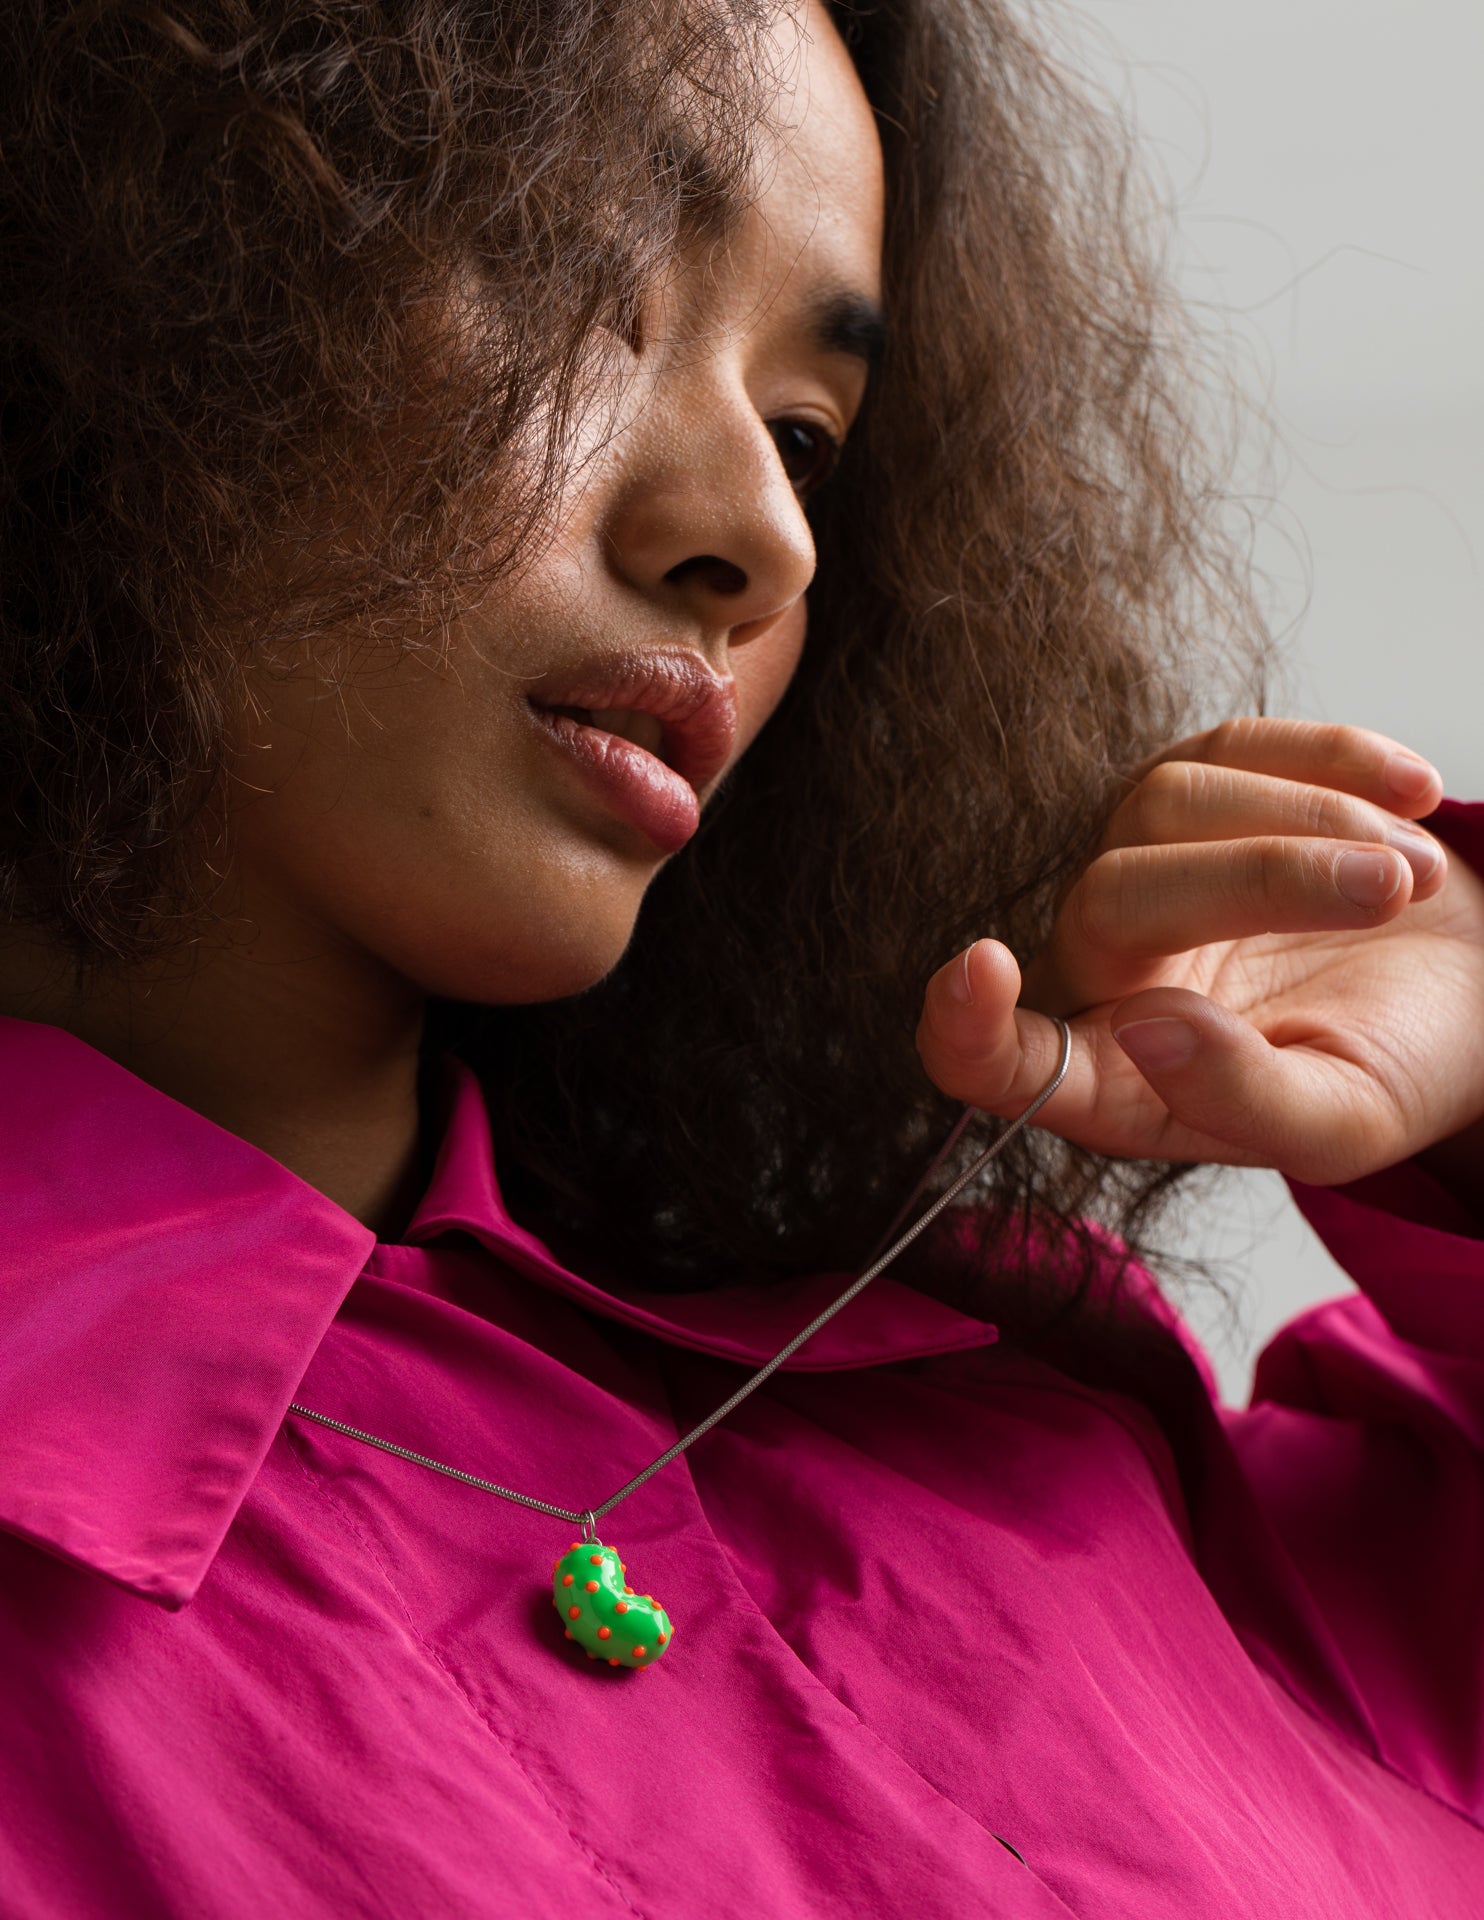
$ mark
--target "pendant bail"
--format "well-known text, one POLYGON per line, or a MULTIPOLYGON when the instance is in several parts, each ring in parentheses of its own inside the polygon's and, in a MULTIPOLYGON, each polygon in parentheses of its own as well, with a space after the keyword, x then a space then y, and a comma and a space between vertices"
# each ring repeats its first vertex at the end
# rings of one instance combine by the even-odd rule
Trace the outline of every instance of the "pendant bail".
POLYGON ((597 1528, 596 1517, 592 1510, 584 1510, 581 1519, 581 1539, 584 1544, 592 1543, 597 1538, 597 1528))

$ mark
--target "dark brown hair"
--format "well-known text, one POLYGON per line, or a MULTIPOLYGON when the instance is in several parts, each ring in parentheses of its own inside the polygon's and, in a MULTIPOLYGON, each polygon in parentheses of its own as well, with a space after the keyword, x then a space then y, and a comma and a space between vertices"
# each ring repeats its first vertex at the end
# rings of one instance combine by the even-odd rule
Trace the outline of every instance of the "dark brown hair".
MULTIPOLYGON (((446 0, 387 5, 189 0, 63 8, 17 0, 4 24, 0 179, 5 427, 0 483, 0 867, 8 906, 91 957, 135 958, 193 915, 178 851, 215 784, 236 663, 268 637, 274 607, 231 598, 266 554, 294 621, 407 629, 498 555, 507 562, 554 484, 594 322, 626 312, 690 223, 723 221, 746 188, 748 141, 767 105, 763 0, 446 0), (426 332, 460 262, 478 263, 480 353, 428 353, 426 332), (518 490, 501 458, 547 395, 553 423, 536 482, 518 490), (359 509, 307 533, 306 491, 359 509), (395 441, 417 459, 366 458, 395 441)), ((784 705, 713 808, 696 843, 656 881, 626 959, 594 992, 549 1008, 439 1009, 434 1028, 485 1072, 505 1179, 551 1230, 594 1235, 679 1284, 850 1261, 874 1238, 952 1112, 922 1076, 911 1041, 925 976, 971 936, 994 933, 1027 958, 1135 764, 1187 722, 1190 689, 1219 659, 1253 657, 1255 627, 1186 372, 1189 344, 1160 283, 1147 212, 1124 142, 999 0, 864 0, 835 10, 878 116, 887 161, 889 350, 837 478, 814 509, 820 559, 806 659, 784 705)), ((994 1190, 1025 1213, 1094 1207, 1136 1234, 1165 1174, 1096 1163, 1043 1140, 1019 1150, 994 1190)))
POLYGON ((747 0, 506 0, 162 0, 21 0, 0 10, 0 798, 0 912, 44 926, 84 960, 134 961, 199 918, 202 808, 215 791, 245 654, 324 635, 406 639, 513 563, 561 484, 568 430, 594 372, 592 344, 599 321, 620 331, 688 231, 723 222, 744 193, 748 135, 760 102, 762 6, 747 0))

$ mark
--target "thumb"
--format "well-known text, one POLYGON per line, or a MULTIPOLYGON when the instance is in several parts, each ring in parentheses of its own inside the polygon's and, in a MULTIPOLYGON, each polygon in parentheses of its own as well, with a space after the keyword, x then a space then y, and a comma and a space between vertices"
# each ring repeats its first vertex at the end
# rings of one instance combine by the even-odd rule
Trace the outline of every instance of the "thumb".
POLYGON ((1274 1046, 1249 1022, 1192 990, 1164 988, 1141 991, 1113 1009, 1110 1025, 1113 1038, 1190 1140, 1181 1157, 1270 1166, 1316 1184, 1344 1178, 1357 1145, 1350 1135, 1365 1132, 1371 1102, 1359 1072, 1350 1098, 1335 1082, 1345 1063, 1303 1045, 1274 1046))
MULTIPOLYGON (((1061 1051, 1061 1032, 1048 1017, 1016 1007, 1022 979, 1014 956, 1000 942, 986 939, 977 941, 942 968, 929 981, 915 1041, 926 1070, 937 1086, 951 1097, 1008 1119, 1016 1117, 1042 1091, 1057 1069, 1061 1051)), ((1036 1122, 1064 1132, 1066 1113, 1087 1104, 1090 1068, 1085 1048, 1074 1049, 1066 1078, 1036 1122)))

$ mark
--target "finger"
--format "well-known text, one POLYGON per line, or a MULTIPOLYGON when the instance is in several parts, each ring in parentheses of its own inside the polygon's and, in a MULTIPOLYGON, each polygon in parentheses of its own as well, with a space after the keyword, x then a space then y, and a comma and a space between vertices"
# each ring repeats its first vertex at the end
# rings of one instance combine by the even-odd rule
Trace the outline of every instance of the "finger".
POLYGON ((1151 757, 1139 770, 1140 777, 1162 761, 1176 760, 1201 762, 1333 788, 1366 800, 1404 818, 1419 818, 1433 811, 1444 794, 1442 777, 1429 762, 1389 737, 1364 728, 1297 720, 1247 717, 1229 721, 1179 742, 1151 757))
POLYGON ((1166 760, 1155 766, 1114 813, 1103 843, 1105 848, 1230 840, 1259 836, 1298 836, 1390 846, 1402 855, 1413 871, 1413 900, 1430 897, 1440 889, 1446 877, 1446 857, 1440 844, 1424 830, 1367 801, 1322 786, 1199 761, 1166 760))
MULTIPOLYGON (((1052 1020, 1014 1004, 1018 970, 1006 948, 983 939, 938 971, 929 982, 917 1034, 917 1047, 929 1076, 950 1097, 1011 1120, 1024 1110, 1048 1084, 1060 1062, 1061 1034, 1052 1020)), ((1171 1118, 1162 1099, 1115 1040, 1105 1020, 1072 1021, 1072 1045, 1065 1078, 1036 1116, 1036 1124, 1090 1150, 1120 1157, 1217 1160, 1230 1157, 1219 1140, 1194 1135, 1171 1118)))
POLYGON ((1191 991, 1164 987, 1138 994, 1113 1011, 1112 1035, 1168 1112, 1169 1126, 1162 1157, 1269 1166, 1316 1185, 1343 1181, 1370 1166, 1396 1124, 1374 1082, 1355 1063, 1299 1045, 1275 1046, 1240 1016, 1191 991))
MULTIPOLYGON (((1061 1045, 1059 1030, 1049 1018, 1016 1007, 1020 986, 1020 972, 1010 951, 996 941, 980 939, 934 974, 928 984, 916 1039, 923 1066, 937 1085, 953 1098, 1013 1119, 1040 1093, 1056 1071, 1061 1045)), ((1091 1108, 1094 1095, 1093 1062, 1086 1046, 1074 1046, 1066 1077, 1036 1119, 1062 1133, 1071 1114, 1091 1108)))
POLYGON ((1394 920, 1411 898, 1411 869, 1393 849, 1314 839, 1261 837, 1233 842, 1114 849, 1097 857, 1067 895, 1046 953, 1044 976, 1057 982, 1056 1010, 1085 1006, 1149 984, 1152 962, 1214 943, 1272 933, 1314 933, 1364 930, 1394 920))

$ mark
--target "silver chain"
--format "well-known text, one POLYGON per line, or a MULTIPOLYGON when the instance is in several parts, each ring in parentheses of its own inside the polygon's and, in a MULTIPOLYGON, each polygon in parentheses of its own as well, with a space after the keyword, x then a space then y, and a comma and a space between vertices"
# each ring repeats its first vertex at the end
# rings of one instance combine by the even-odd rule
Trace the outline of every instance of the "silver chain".
MULTIPOLYGON (((1062 1085, 1071 1059, 1071 1032, 1065 1020, 1052 1016, 1060 1035, 1059 1059, 1053 1075, 1023 1112, 1002 1128, 990 1145, 832 1302, 708 1416, 600 1504, 577 1512, 495 1483, 373 1435, 294 1401, 288 1412, 470 1486, 581 1528, 584 1539, 593 1539, 597 1522, 730 1414, 913 1243, 1031 1120, 1062 1085)), ((968 1107, 904 1204, 888 1232, 898 1224, 972 1120, 975 1110, 968 1107)))

